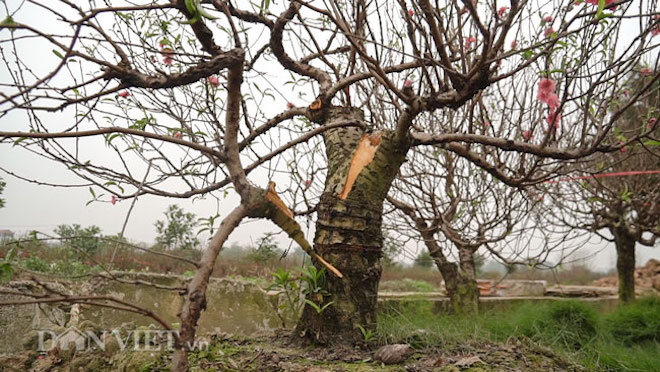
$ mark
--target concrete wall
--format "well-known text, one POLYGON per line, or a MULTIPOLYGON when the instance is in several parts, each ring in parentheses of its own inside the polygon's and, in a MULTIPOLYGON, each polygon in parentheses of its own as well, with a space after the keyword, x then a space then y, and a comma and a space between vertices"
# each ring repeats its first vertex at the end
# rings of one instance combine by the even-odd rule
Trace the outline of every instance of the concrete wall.
MULTIPOLYGON (((78 313, 71 317, 72 304, 39 305, 31 304, 14 306, 0 306, 0 352, 9 352, 21 350, 24 337, 39 330, 60 330, 89 320, 99 329, 110 330, 123 325, 127 330, 156 323, 153 319, 136 314, 123 311, 80 304, 78 313)), ((199 333, 221 332, 248 335, 278 327, 282 325, 274 309, 280 296, 276 294, 269 294, 257 285, 244 280, 232 279, 212 279, 207 290, 207 309, 201 314, 199 333)), ((67 283, 65 291, 71 293, 94 293, 100 295, 106 294, 153 311, 169 323, 176 325, 183 300, 178 292, 133 284, 111 282, 103 283, 67 283)), ((151 280, 163 286, 185 286, 186 278, 154 274, 122 273, 122 277, 128 280, 151 280)), ((35 287, 26 282, 13 282, 8 285, 14 290, 35 291, 35 287)), ((0 302, 26 300, 27 297, 0 295, 0 302)))

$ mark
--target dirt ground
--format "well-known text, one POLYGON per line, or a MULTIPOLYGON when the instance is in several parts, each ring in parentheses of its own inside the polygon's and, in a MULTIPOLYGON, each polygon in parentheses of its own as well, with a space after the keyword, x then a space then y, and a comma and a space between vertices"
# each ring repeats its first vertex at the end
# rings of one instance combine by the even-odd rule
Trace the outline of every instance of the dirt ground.
MULTIPOLYGON (((642 292, 646 290, 651 290, 660 291, 660 261, 651 258, 644 266, 638 267, 635 270, 635 284, 637 292, 642 292)), ((618 287, 618 278, 614 276, 599 279, 592 282, 592 286, 607 287, 618 287)))
MULTIPOLYGON (((208 350, 190 353, 191 371, 285 371, 290 372, 351 371, 561 371, 578 371, 582 368, 570 364, 552 353, 528 340, 512 340, 505 344, 480 343, 476 342, 450 347, 435 346, 408 351, 399 363, 387 365, 377 360, 376 347, 360 348, 335 347, 331 348, 312 348, 298 346, 291 342, 290 333, 282 332, 251 338, 240 338, 224 334, 208 336, 209 346, 208 350)), ((80 353, 53 350, 44 356, 32 351, 9 356, 0 356, 0 371, 135 371, 144 372, 169 370, 170 354, 163 352, 127 351, 114 351, 106 350, 85 351, 80 353)))

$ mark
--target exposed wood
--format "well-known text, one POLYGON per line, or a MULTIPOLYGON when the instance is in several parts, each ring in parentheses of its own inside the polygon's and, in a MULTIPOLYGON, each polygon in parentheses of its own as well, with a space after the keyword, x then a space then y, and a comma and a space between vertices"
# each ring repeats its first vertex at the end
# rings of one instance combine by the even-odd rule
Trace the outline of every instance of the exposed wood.
POLYGON ((364 134, 359 143, 353 155, 345 183, 342 191, 339 196, 340 200, 345 200, 350 192, 357 178, 364 167, 371 163, 380 144, 381 140, 381 132, 376 132, 372 134, 364 134))
POLYGON ((306 239, 299 224, 295 221, 293 213, 291 211, 278 196, 275 190, 275 183, 270 180, 265 197, 270 203, 275 206, 275 211, 270 214, 268 218, 284 231, 313 259, 318 261, 338 278, 343 278, 343 274, 336 268, 316 253, 309 242, 306 239))
POLYGON ((279 209, 284 213, 291 218, 295 217, 294 216, 290 209, 287 207, 277 194, 275 190, 276 182, 270 181, 268 185, 267 193, 266 194, 266 198, 279 209))

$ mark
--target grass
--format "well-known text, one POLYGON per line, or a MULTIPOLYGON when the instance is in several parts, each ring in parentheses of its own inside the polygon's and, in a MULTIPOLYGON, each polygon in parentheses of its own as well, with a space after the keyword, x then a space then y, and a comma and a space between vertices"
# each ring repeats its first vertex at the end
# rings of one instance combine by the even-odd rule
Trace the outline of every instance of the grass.
POLYGON ((437 292, 442 290, 438 285, 436 285, 424 280, 416 280, 408 278, 404 278, 399 280, 394 280, 382 281, 379 286, 379 291, 407 292, 437 292))
POLYGON ((632 304, 622 308, 620 310, 606 318, 610 333, 618 340, 629 346, 642 344, 650 342, 660 343, 660 297, 647 297, 637 301, 632 304))
POLYGON ((524 339, 550 349, 565 359, 591 370, 618 371, 660 371, 660 297, 647 297, 631 305, 621 307, 613 314, 601 314, 592 305, 577 301, 550 301, 545 303, 516 305, 506 311, 494 310, 475 317, 457 317, 436 313, 433 303, 421 301, 411 301, 383 311, 379 317, 376 339, 377 343, 408 343, 417 348, 436 346, 456 347, 469 342, 506 342, 517 339, 524 339))

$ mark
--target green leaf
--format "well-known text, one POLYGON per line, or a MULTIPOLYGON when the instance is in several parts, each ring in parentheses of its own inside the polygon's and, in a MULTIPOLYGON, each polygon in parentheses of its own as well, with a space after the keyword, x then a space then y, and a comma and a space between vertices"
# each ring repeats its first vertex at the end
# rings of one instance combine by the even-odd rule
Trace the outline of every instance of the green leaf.
POLYGON ((96 198, 96 195, 92 187, 89 187, 89 190, 93 197, 96 198))
POLYGON ((644 146, 649 146, 653 147, 654 146, 660 146, 660 141, 654 140, 649 140, 642 142, 644 146))
POLYGON ((12 146, 12 147, 17 145, 21 143, 19 142, 21 142, 28 138, 26 137, 21 137, 14 141, 14 142, 12 146))
POLYGON ((60 52, 54 49, 52 51, 55 55, 61 59, 65 58, 64 57, 60 52))
POLYGON ((314 309, 320 314, 322 311, 320 307, 315 303, 310 300, 306 299, 305 298, 305 302, 309 305, 314 309))
POLYGON ((189 13, 190 13, 193 15, 197 14, 196 13, 196 9, 195 5, 194 0, 185 0, 185 5, 189 13))
POLYGON ((11 15, 9 15, 1 22, 0 23, 0 29, 10 26, 15 26, 16 24, 16 23, 11 15))
POLYGON ((604 18, 604 14, 603 11, 605 7, 606 1, 607 0, 599 0, 598 8, 596 14, 596 20, 599 21, 603 18, 604 18))
POLYGON ((111 134, 106 137, 106 141, 107 145, 110 145, 112 140, 117 137, 120 136, 120 133, 113 133, 115 134, 111 134))
POLYGON ((200 3, 197 8, 198 13, 205 18, 212 20, 218 19, 218 17, 216 17, 207 12, 201 5, 200 3))

